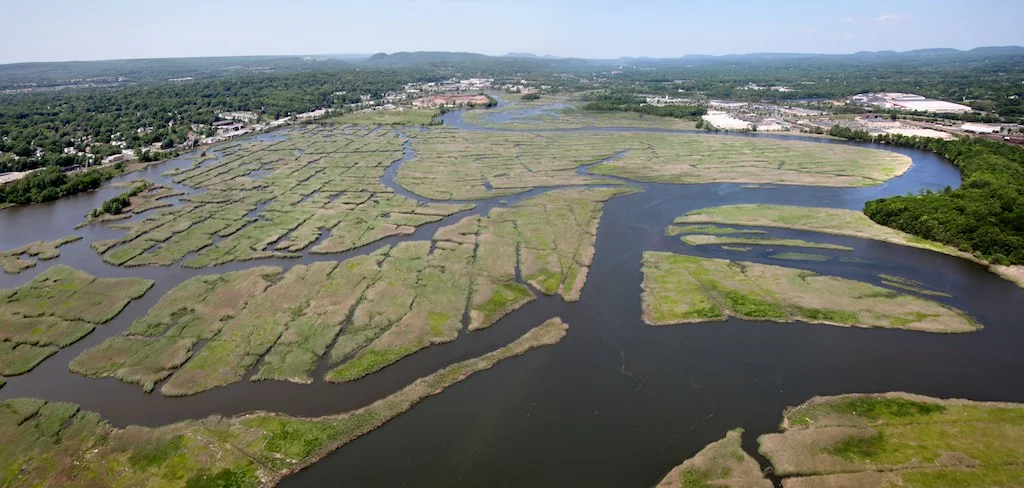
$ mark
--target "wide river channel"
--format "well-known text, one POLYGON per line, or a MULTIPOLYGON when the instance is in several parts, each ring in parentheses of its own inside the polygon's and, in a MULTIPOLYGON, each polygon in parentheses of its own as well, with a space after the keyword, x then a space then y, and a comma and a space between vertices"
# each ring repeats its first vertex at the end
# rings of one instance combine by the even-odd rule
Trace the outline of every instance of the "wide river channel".
MULTIPOLYGON (((90 379, 69 373, 67 364, 80 352, 122 332, 166 292, 189 277, 269 264, 287 267, 319 260, 340 260, 405 240, 429 239, 437 228, 524 196, 478 202, 477 208, 419 228, 413 236, 391 238, 345 254, 236 263, 198 270, 173 267, 122 268, 104 264, 88 243, 122 234, 98 225, 73 230, 87 212, 124 189, 109 187, 49 203, 0 210, 0 249, 75 234, 86 238, 61 248, 61 256, 18 275, 0 275, 0 289, 24 284, 49 266, 63 263, 102 277, 138 276, 156 280, 156 286, 113 321, 0 389, 0 399, 30 397, 72 402, 99 413, 115 425, 158 425, 185 419, 263 410, 306 416, 333 414, 362 406, 446 365, 498 348, 552 316, 560 316, 571 328, 560 344, 535 350, 462 381, 282 482, 282 486, 652 486, 673 467, 735 427, 745 427, 744 448, 766 465, 756 452, 756 436, 777 430, 783 410, 817 395, 896 391, 979 400, 1024 402, 1024 291, 972 262, 934 252, 875 241, 773 229, 768 234, 851 246, 854 252, 814 251, 847 258, 821 262, 772 260, 775 250, 724 251, 715 246, 691 247, 663 233, 674 218, 693 209, 739 203, 766 203, 859 209, 870 199, 959 185, 961 176, 949 162, 929 152, 872 146, 909 155, 914 163, 907 173, 880 186, 850 189, 795 186, 749 188, 739 184, 676 185, 632 183, 644 191, 614 198, 606 204, 597 237, 595 258, 581 299, 575 304, 544 296, 484 330, 463 335, 451 343, 431 347, 362 380, 340 386, 319 381, 326 369, 322 364, 312 385, 244 381, 189 397, 171 399, 113 379, 90 379), (710 324, 651 327, 641 322, 641 254, 648 249, 789 266, 879 284, 879 272, 919 281, 926 287, 952 295, 937 300, 966 311, 985 326, 980 332, 959 335, 731 320, 710 324)), ((160 175, 168 170, 192 165, 196 153, 118 178, 115 182, 144 178, 196 194, 160 175)), ((382 181, 403 194, 415 197, 393 183, 401 163, 415 155, 407 148, 406 158, 390 167, 382 181)), ((445 115, 446 125, 469 130, 487 130, 465 124, 460 111, 445 115)), ((821 144, 854 144, 818 138, 799 138, 821 144)), ((709 135, 713 137, 783 137, 787 136, 709 135)))

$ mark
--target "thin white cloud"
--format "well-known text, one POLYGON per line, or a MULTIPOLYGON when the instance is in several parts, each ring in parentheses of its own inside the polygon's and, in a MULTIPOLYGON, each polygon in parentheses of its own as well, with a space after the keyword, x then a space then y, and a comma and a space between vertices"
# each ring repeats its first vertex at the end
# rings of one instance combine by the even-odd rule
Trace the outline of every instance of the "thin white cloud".
POLYGON ((875 20, 879 22, 890 22, 904 19, 903 15, 895 14, 886 14, 884 15, 878 16, 875 20))
POLYGON ((818 27, 813 27, 813 26, 808 28, 803 31, 804 36, 809 36, 816 32, 818 27))
POLYGON ((854 19, 851 17, 846 17, 839 19, 839 22, 842 23, 846 23, 853 22, 854 19))

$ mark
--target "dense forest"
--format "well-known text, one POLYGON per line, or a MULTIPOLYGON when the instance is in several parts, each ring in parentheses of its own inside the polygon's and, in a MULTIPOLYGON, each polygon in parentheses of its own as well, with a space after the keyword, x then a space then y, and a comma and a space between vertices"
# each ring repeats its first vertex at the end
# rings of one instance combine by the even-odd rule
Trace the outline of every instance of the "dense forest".
POLYGON ((166 149, 185 141, 194 124, 210 125, 220 112, 237 110, 256 111, 271 119, 325 107, 334 107, 359 101, 362 94, 378 96, 387 91, 396 90, 411 79, 430 78, 429 74, 415 71, 367 70, 339 72, 309 72, 282 74, 264 74, 118 88, 93 88, 8 95, 0 95, 0 159, 0 172, 21 171, 52 165, 67 167, 86 163, 86 156, 63 155, 63 148, 73 147, 82 152, 87 145, 98 160, 109 154, 119 153, 120 149, 110 144, 116 137, 132 149, 158 143, 166 149))
POLYGON ((70 174, 62 172, 58 167, 50 167, 30 173, 20 180, 0 186, 0 205, 7 204, 19 204, 38 203, 50 201, 74 194, 99 188, 104 181, 120 174, 124 169, 120 163, 116 166, 70 174))
POLYGON ((950 160, 963 174, 962 187, 955 189, 947 188, 943 191, 885 198, 867 202, 864 211, 868 217, 879 223, 923 238, 948 244, 997 264, 1024 264, 1024 148, 979 138, 963 139, 949 141, 894 135, 886 135, 873 139, 879 142, 934 151, 950 160))

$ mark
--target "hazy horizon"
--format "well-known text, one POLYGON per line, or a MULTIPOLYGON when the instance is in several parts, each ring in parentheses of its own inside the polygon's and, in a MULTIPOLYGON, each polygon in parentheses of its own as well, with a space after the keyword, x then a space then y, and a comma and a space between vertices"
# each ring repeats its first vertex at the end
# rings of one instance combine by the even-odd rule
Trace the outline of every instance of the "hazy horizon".
POLYGON ((766 54, 790 55, 850 55, 865 52, 893 52, 897 53, 933 49, 956 49, 963 52, 978 48, 1023 47, 1024 45, 1013 44, 1011 45, 981 45, 968 48, 952 48, 941 46, 903 50, 867 50, 838 53, 827 53, 811 51, 756 51, 719 54, 687 53, 676 56, 625 55, 613 58, 609 57, 589 57, 563 56, 523 51, 510 51, 506 53, 485 53, 462 50, 405 50, 369 52, 362 53, 354 52, 292 53, 269 54, 259 53, 181 56, 162 56, 78 59, 61 59, 34 61, 22 61, 0 62, 0 65, 8 65, 32 63, 93 62, 156 59, 185 59, 261 57, 284 58, 294 57, 329 58, 344 61, 350 59, 365 59, 377 54, 393 54, 409 52, 430 52, 480 54, 496 57, 511 57, 531 55, 541 58, 558 59, 609 60, 626 59, 672 59, 690 56, 701 56, 718 57, 766 54))
POLYGON ((689 54, 720 55, 776 52, 783 53, 847 54, 862 51, 902 51, 933 48, 971 49, 976 47, 1024 44, 1024 36, 1009 19, 1024 16, 1024 4, 1000 4, 998 17, 986 9, 968 9, 952 0, 868 2, 856 6, 798 0, 781 5, 749 1, 732 2, 728 7, 706 4, 682 4, 645 0, 629 2, 561 0, 511 0, 507 1, 447 0, 434 2, 392 1, 386 11, 371 3, 342 4, 321 0, 286 2, 224 0, 217 2, 186 0, 171 5, 112 0, 89 3, 71 0, 16 0, 5 6, 10 19, 30 19, 49 11, 44 37, 37 22, 19 22, 0 32, 0 64, 26 62, 230 56, 289 56, 412 51, 454 51, 501 55, 512 52, 595 59, 630 57, 674 58, 689 54))

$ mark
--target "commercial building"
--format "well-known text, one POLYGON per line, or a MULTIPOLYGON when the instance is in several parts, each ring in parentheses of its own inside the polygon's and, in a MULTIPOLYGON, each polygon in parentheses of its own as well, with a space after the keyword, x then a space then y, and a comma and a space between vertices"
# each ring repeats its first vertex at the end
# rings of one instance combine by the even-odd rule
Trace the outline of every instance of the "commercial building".
POLYGON ((248 123, 255 123, 259 119, 259 115, 257 113, 249 111, 238 111, 234 112, 226 112, 218 114, 220 118, 233 121, 242 121, 248 123))
POLYGON ((112 155, 107 157, 102 160, 102 164, 106 165, 119 163, 122 162, 131 161, 135 159, 135 154, 134 150, 129 149, 125 149, 119 154, 112 155))
POLYGON ((989 134, 998 133, 1001 131, 1001 127, 997 126, 975 123, 964 123, 960 128, 962 131, 975 133, 980 134, 989 134))
POLYGON ((729 101, 715 100, 711 100, 708 104, 709 107, 712 108, 724 110, 737 110, 746 106, 747 106, 747 102, 729 101))
POLYGON ((233 122, 229 124, 223 124, 215 123, 215 127, 218 133, 222 135, 225 133, 234 132, 238 131, 244 128, 246 126, 240 122, 233 122))
POLYGON ((946 140, 952 140, 953 136, 948 133, 932 129, 911 127, 899 127, 886 129, 883 131, 888 134, 893 134, 906 136, 941 139, 946 140))
POLYGON ((752 127, 751 123, 734 117, 724 112, 718 111, 709 111, 702 118, 705 123, 722 130, 750 130, 752 127))
POLYGON ((329 113, 329 109, 323 108, 325 109, 320 109, 309 112, 303 113, 298 114, 295 116, 297 120, 307 120, 311 119, 318 118, 325 116, 329 113))
POLYGON ((920 95, 901 93, 865 93, 853 96, 850 100, 852 103, 886 109, 938 113, 962 113, 969 112, 973 109, 968 106, 939 100, 929 99, 920 95))

